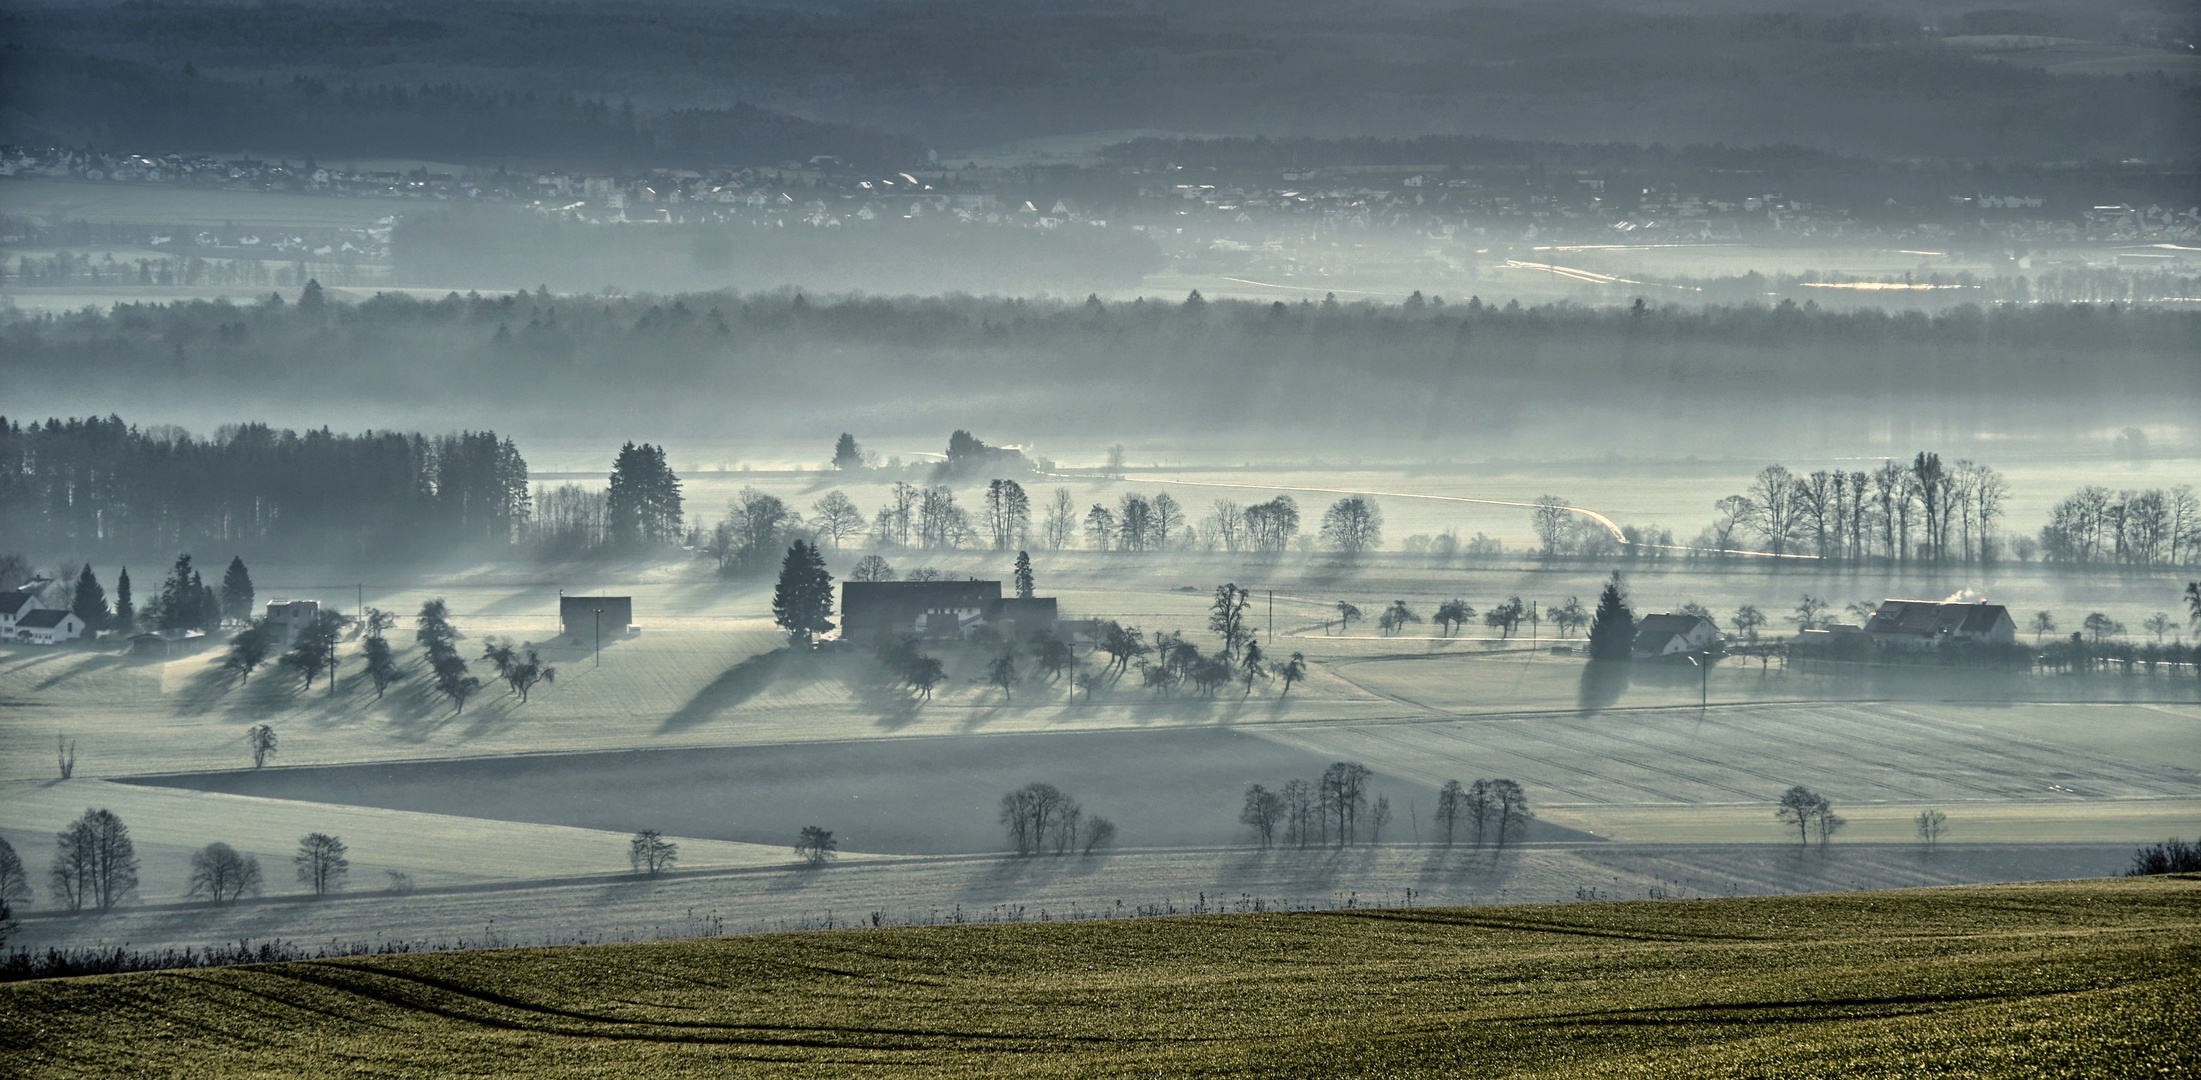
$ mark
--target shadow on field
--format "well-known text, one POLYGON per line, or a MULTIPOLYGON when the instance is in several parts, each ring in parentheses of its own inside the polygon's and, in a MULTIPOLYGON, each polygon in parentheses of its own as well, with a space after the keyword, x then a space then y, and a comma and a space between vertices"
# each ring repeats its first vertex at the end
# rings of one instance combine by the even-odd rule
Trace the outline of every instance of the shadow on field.
POLYGON ((1631 663, 1622 661, 1593 661, 1584 665, 1578 688, 1578 708, 1587 714, 1593 714, 1616 704, 1628 687, 1632 676, 1631 663))
MULTIPOLYGON (((122 654, 96 654, 71 653, 51 658, 51 660, 74 660, 78 662, 66 664, 59 670, 48 674, 33 687, 33 691, 44 691, 91 672, 104 670, 122 665, 127 661, 122 654)), ((33 666, 50 662, 46 658, 33 662, 33 666)))
POLYGON ((790 649, 782 648, 747 658, 730 668, 696 693, 691 699, 662 722, 655 734, 662 735, 684 732, 717 717, 723 711, 736 707, 758 695, 789 668, 793 654, 790 649))

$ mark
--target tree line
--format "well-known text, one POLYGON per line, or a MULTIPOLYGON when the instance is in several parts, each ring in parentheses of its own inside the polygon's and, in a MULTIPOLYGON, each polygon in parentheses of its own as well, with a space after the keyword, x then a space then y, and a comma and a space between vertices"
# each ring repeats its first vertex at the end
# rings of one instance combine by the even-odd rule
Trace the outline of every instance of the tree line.
POLYGON ((1072 400, 1144 382, 1178 390, 1142 408, 1140 420, 1157 428, 1262 431, 1287 422, 1300 429, 1365 431, 1369 415, 1421 429, 1462 415, 1495 440, 1509 431, 1503 417, 1526 405, 1562 401, 1575 410, 1624 409, 1687 382, 1696 401, 1782 408, 1803 397, 1901 420, 1924 409, 1920 387, 1963 387, 2012 410, 2033 402, 2069 405, 2158 390, 2166 401, 2194 387, 2190 356, 2201 351, 2201 313, 2143 307, 2044 305, 1952 309, 1934 315, 1735 306, 1650 311, 1508 304, 1282 304, 949 297, 889 299, 765 293, 619 297, 556 296, 543 292, 433 299, 387 294, 310 313, 295 304, 120 304, 102 312, 0 314, 0 376, 33 388, 65 371, 74 390, 223 385, 243 394, 279 376, 379 402, 455 376, 528 387, 533 402, 599 409, 627 405, 700 417, 688 400, 728 400, 735 420, 784 421, 765 401, 828 397, 851 406, 918 403, 999 391, 1001 373, 1072 400), (1224 416, 1198 404, 1242 389, 1245 371, 1260 371, 1277 386, 1326 390, 1258 398, 1224 416), (767 370, 776 394, 758 396, 755 377, 767 370))
POLYGON ((8 506, 7 534, 19 543, 87 552, 175 549, 204 545, 255 551, 283 550, 288 556, 372 558, 446 550, 454 545, 508 547, 517 541, 528 512, 527 465, 513 442, 490 431, 430 435, 382 431, 342 434, 324 428, 301 433, 257 423, 226 425, 205 439, 173 427, 138 427, 112 415, 28 423, 0 418, 0 502, 8 506))

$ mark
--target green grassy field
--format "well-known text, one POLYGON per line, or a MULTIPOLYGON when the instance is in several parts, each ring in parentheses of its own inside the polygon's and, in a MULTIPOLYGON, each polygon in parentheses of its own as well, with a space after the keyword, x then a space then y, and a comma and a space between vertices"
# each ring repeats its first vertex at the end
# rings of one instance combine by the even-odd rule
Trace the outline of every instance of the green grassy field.
POLYGON ((2190 1036, 2201 1015, 2201 896, 2195 881, 2160 878, 1730 900, 1222 915, 1173 919, 885 929, 622 945, 412 955, 46 981, 0 986, 0 1038, 18 1075, 37 1077, 380 1075, 621 1076, 1646 1076, 2193 1076, 2201 1063, 2190 1036))

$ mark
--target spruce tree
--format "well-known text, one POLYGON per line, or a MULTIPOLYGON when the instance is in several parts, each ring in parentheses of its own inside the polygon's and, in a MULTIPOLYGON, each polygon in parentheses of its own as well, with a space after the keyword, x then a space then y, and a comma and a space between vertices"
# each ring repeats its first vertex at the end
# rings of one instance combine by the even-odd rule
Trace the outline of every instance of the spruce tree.
POLYGON ((832 578, 817 547, 798 539, 789 547, 775 590, 772 608, 776 623, 788 632, 792 642, 807 643, 813 635, 832 629, 832 578))
POLYGON ((1033 598, 1035 590, 1035 582, 1030 558, 1027 551, 1020 550, 1017 555, 1014 572, 1014 585, 1018 598, 1033 598))
POLYGON ((225 574, 220 589, 220 611, 225 619, 241 622, 252 620, 255 595, 255 590, 246 567, 240 557, 234 557, 225 574))
POLYGON ((851 433, 842 433, 838 438, 832 463, 835 468, 845 470, 860 468, 863 463, 862 450, 851 433))
POLYGON ((1621 574, 1616 570, 1602 590, 1589 633, 1589 657, 1594 660, 1626 660, 1630 657, 1636 629, 1635 619, 1626 599, 1621 574))
POLYGON ((109 619, 109 611, 104 590, 97 579, 90 564, 85 564, 77 580, 70 610, 83 621, 87 629, 96 631, 104 627, 109 619))
POLYGON ((118 577, 115 606, 112 624, 113 628, 117 633, 128 634, 133 630, 136 614, 133 603, 130 579, 125 565, 121 570, 118 577))

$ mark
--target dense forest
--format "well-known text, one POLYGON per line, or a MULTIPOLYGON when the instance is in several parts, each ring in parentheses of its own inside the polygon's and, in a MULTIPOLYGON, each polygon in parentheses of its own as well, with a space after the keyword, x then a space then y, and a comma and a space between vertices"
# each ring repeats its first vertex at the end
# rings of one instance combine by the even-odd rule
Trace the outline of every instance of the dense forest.
POLYGON ((277 551, 288 557, 372 558, 417 556, 466 547, 511 545, 528 513, 527 465, 512 442, 487 431, 431 436, 388 431, 341 434, 325 429, 296 432, 255 424, 227 425, 207 439, 166 427, 140 428, 113 416, 25 423, 0 417, 0 503, 9 509, 0 525, 0 544, 14 548, 65 550, 78 558, 96 553, 206 549, 253 554, 277 551))
MULTIPOLYGON (((362 86, 454 83, 526 92, 564 86, 635 101, 646 116, 683 108, 719 108, 738 102, 885 127, 949 152, 1034 136, 1141 128, 1232 133, 1400 135, 1460 131, 1519 137, 1680 143, 1781 141, 1877 155, 2061 159, 2186 156, 2194 145, 2195 87, 2129 64, 2100 75, 2061 74, 1988 59, 1945 42, 1978 26, 2049 25, 2074 38, 2162 50, 2190 30, 2190 20, 2148 5, 2040 5, 2037 13, 1906 10, 1900 15, 1647 11, 1584 5, 1423 5, 1391 0, 1355 7, 1267 0, 1041 5, 985 0, 948 4, 862 2, 831 6, 731 6, 644 2, 608 7, 497 2, 454 6, 407 0, 286 8, 150 4, 20 7, 7 14, 7 38, 23 47, 5 67, 61 48, 254 86, 338 73, 362 86)), ((74 109, 65 93, 11 102, 0 140, 74 109)), ((287 122, 274 130, 335 141, 287 122)), ((101 92, 95 83, 73 82, 66 93, 101 92)), ((165 116, 157 98, 137 103, 165 116)))
POLYGON ((1530 438, 1581 453, 1615 451, 1672 458, 1775 437, 1792 444, 1939 443, 2013 433, 2053 440, 2157 420, 2182 423, 2201 390, 2201 312, 2081 304, 1952 308, 1940 313, 1814 310, 1810 305, 1594 308, 1413 297, 1402 303, 1202 301, 816 297, 792 291, 616 297, 523 293, 424 300, 394 293, 341 305, 310 289, 298 302, 129 304, 62 315, 0 315, 0 379, 67 412, 75 396, 100 410, 172 401, 178 391, 256 411, 316 399, 389 411, 455 394, 500 427, 616 436, 586 428, 590 417, 646 409, 664 429, 801 437, 820 424, 918 432, 958 422, 999 431, 1228 438, 1248 447, 1326 437, 1336 445, 1414 441, 1500 454, 1530 438))

